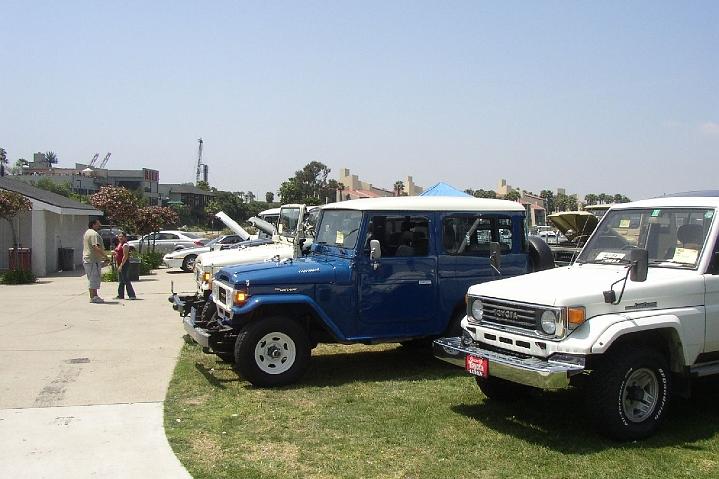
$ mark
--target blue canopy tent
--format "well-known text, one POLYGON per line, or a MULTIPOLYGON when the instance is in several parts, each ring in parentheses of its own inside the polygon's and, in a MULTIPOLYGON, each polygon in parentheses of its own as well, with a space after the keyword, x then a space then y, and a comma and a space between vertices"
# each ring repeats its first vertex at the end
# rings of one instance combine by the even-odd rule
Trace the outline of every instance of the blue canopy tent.
POLYGON ((443 182, 439 182, 429 188, 420 194, 420 196, 431 196, 454 197, 468 197, 472 196, 466 193, 455 188, 443 182))

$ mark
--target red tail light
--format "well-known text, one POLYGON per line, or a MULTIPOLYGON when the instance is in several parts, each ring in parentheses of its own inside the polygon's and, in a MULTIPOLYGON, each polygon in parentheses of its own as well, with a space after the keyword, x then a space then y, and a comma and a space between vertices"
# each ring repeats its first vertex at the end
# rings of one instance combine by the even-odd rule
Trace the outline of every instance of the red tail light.
POLYGON ((197 246, 203 246, 203 243, 199 240, 195 240, 194 243, 197 246))

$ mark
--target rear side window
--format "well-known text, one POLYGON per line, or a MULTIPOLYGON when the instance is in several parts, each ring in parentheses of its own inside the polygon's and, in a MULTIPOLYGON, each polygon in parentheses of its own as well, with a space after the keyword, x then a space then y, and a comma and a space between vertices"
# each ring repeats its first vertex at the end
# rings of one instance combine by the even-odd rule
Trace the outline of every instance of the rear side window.
POLYGON ((370 218, 366 247, 369 248, 369 241, 373 239, 380 241, 382 257, 398 257, 427 256, 429 249, 429 218, 422 216, 403 216, 375 215, 370 218))
POLYGON ((442 236, 442 246, 446 254, 466 256, 489 256, 491 241, 500 243, 502 253, 509 253, 512 249, 514 241, 511 218, 501 218, 476 215, 461 215, 456 216, 448 216, 443 219, 442 236))

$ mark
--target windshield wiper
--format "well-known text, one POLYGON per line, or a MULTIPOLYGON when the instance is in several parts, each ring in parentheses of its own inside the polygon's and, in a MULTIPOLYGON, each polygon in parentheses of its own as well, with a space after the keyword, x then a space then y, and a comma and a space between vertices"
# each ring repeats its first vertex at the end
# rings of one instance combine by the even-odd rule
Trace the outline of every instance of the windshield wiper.
POLYGON ((693 269, 695 265, 683 262, 676 261, 671 259, 654 259, 649 261, 649 265, 656 266, 660 266, 663 264, 667 263, 673 266, 677 266, 679 267, 693 269))

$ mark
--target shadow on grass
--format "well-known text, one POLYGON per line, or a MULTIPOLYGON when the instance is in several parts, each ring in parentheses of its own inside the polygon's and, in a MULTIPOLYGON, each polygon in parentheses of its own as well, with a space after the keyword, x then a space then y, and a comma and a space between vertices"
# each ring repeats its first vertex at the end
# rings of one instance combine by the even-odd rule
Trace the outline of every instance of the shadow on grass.
POLYGON ((230 379, 221 379, 216 377, 212 372, 218 368, 208 368, 203 364, 195 362, 195 369, 203 375, 210 385, 221 390, 226 390, 226 383, 232 383, 240 381, 240 377, 233 377, 230 379))
MULTIPOLYGON (((608 449, 635 449, 677 447, 695 450, 705 450, 704 446, 696 443, 714 437, 719 430, 719 412, 716 407, 719 397, 719 379, 697 382, 691 399, 673 398, 664 423, 654 436, 644 441, 621 443, 604 438, 598 434, 591 424, 584 406, 583 392, 577 389, 557 392, 539 392, 533 396, 513 402, 503 402, 486 399, 476 404, 459 404, 451 407, 454 412, 474 419, 497 432, 510 435, 527 442, 567 454, 589 454, 608 449)), ((484 397, 477 387, 478 402, 484 397)))
POLYGON ((357 382, 403 381, 426 380, 437 380, 466 374, 463 370, 434 358, 429 350, 423 351, 399 347, 394 349, 377 351, 363 351, 347 353, 327 354, 318 355, 311 358, 309 369, 298 384, 286 388, 301 388, 307 386, 337 386, 357 382))

